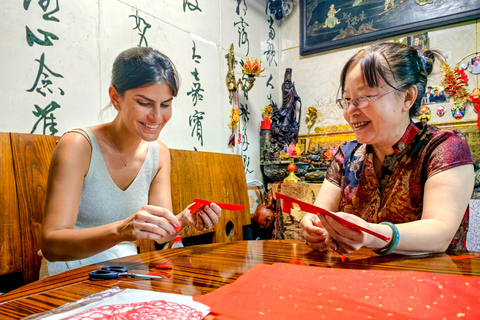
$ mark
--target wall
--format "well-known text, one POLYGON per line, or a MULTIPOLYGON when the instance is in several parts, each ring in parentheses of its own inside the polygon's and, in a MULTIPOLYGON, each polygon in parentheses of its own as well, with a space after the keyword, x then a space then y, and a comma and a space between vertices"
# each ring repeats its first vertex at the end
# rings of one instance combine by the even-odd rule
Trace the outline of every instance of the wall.
MULTIPOLYGON (((242 0, 236 1, 214 0, 205 1, 191 0, 103 0, 59 1, 3 0, 0 4, 0 30, 2 37, 0 67, 0 93, 2 97, 0 131, 59 135, 72 128, 94 125, 102 121, 108 121, 112 116, 99 120, 99 111, 109 103, 108 92, 112 64, 119 51, 138 45, 153 47, 163 52, 173 60, 180 74, 181 84, 179 95, 174 101, 172 118, 159 138, 171 148, 228 153, 243 154, 247 181, 262 179, 259 163, 259 133, 262 109, 269 103, 269 97, 278 102, 280 81, 278 73, 279 24, 266 13, 264 0, 242 0), (243 149, 238 144, 233 149, 227 146, 231 131, 228 126, 231 107, 225 82, 227 67, 225 56, 232 42, 235 46, 236 59, 240 61, 246 57, 261 58, 265 77, 258 78, 247 99, 242 91, 239 102, 246 108, 240 124, 244 137, 243 149), (200 89, 196 98, 194 89, 200 89)), ((237 63, 236 77, 241 77, 241 69, 237 63)))
MULTIPOLYGON (((300 57, 299 50, 299 35, 300 11, 297 4, 289 18, 282 22, 281 28, 280 47, 281 51, 280 58, 281 74, 287 68, 293 68, 293 81, 295 81, 296 90, 302 99, 302 116, 300 128, 300 133, 304 135, 308 133, 305 116, 308 107, 315 107, 318 111, 318 122, 311 128, 310 133, 321 132, 319 129, 348 124, 343 118, 342 111, 335 104, 341 70, 348 59, 360 49, 372 43, 364 43, 300 57)), ((480 25, 479 20, 465 22, 432 29, 423 30, 390 38, 382 39, 388 41, 427 32, 430 40, 430 48, 442 51, 446 56, 450 64, 454 66, 465 56, 478 51, 479 38, 477 31, 480 25)), ((432 114, 430 122, 434 124, 470 122, 476 120, 477 115, 473 110, 473 105, 469 104, 466 110, 465 117, 461 120, 454 119, 449 111, 453 103, 431 104, 432 114), (439 118, 435 112, 438 106, 444 106, 447 112, 443 117, 439 118)), ((437 63, 434 70, 429 79, 429 85, 439 85, 443 76, 437 63)), ((469 91, 478 86, 478 77, 467 72, 469 76, 469 91)))

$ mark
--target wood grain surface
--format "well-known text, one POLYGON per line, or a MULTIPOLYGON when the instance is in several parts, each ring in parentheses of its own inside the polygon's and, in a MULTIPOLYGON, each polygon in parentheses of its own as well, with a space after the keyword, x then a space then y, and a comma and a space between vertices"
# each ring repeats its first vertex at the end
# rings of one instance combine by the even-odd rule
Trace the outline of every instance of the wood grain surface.
POLYGON ((48 173, 51 157, 57 141, 59 137, 29 134, 10 133, 11 137, 15 172, 15 179, 17 187, 17 196, 19 212, 22 244, 23 269, 24 283, 29 283, 38 279, 41 259, 36 253, 40 248, 40 238, 44 204, 45 202, 48 173))
POLYGON ((0 217, 0 275, 4 275, 10 273, 22 271, 22 260, 19 254, 21 248, 20 227, 17 202, 13 163, 13 159, 11 151, 11 142, 9 133, 0 133, 0 210, 2 210, 0 217))
POLYGON ((302 242, 295 240, 267 240, 263 241, 242 241, 193 246, 177 249, 171 249, 153 252, 148 252, 107 262, 93 266, 88 266, 73 270, 32 283, 4 295, 0 297, 0 319, 19 319, 32 314, 46 311, 113 287, 160 291, 188 295, 197 295, 207 293, 234 281, 240 276, 257 264, 290 263, 320 267, 371 270, 406 270, 480 277, 480 252, 461 252, 434 254, 427 254, 419 256, 402 256, 396 255, 378 256, 370 250, 366 249, 347 255, 346 261, 342 263, 340 255, 330 252, 319 253, 312 250, 302 242), (121 278, 113 280, 101 280, 93 281, 88 279, 88 273, 104 265, 121 265, 126 267, 132 272, 147 273, 155 270, 155 265, 171 260, 168 264, 174 268, 167 273, 172 276, 157 280, 146 280, 121 278))

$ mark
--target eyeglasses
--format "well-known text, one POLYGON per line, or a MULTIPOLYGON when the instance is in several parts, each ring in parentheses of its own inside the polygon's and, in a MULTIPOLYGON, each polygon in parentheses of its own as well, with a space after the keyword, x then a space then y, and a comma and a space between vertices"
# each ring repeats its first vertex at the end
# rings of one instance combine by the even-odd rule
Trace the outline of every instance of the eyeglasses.
POLYGON ((351 99, 346 99, 342 98, 336 100, 337 105, 340 109, 344 110, 348 109, 349 105, 352 104, 355 108, 359 109, 363 109, 369 107, 371 102, 372 101, 377 99, 398 89, 395 88, 389 91, 373 97, 370 97, 362 96, 351 99))

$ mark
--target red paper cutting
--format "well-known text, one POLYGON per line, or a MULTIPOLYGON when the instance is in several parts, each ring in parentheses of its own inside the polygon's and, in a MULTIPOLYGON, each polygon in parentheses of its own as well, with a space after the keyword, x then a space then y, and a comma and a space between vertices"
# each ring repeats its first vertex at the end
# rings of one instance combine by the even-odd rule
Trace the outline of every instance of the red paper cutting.
POLYGON ((200 210, 206 205, 213 203, 217 204, 220 208, 227 210, 238 211, 244 210, 245 206, 243 205, 239 205, 223 203, 216 202, 200 199, 194 199, 193 203, 194 203, 189 209, 192 214, 194 214, 199 210, 200 210))
POLYGON ((265 265, 261 264, 252 268, 234 282, 202 296, 194 296, 194 300, 210 306, 212 312, 217 320, 244 319, 284 320, 299 319, 396 319, 480 319, 479 297, 480 287, 480 278, 472 277, 409 271, 364 270, 328 268, 282 264, 265 265))
POLYGON ((350 227, 358 231, 362 231, 370 234, 384 241, 388 242, 391 238, 385 236, 346 220, 333 213, 321 208, 302 201, 293 198, 277 192, 275 193, 275 197, 283 200, 282 210, 286 213, 290 214, 291 210, 293 207, 293 203, 297 203, 302 211, 317 214, 327 215, 335 219, 341 223, 345 226, 350 227))
POLYGON ((131 320, 150 319, 175 320, 179 319, 190 320, 201 320, 203 316, 202 313, 188 306, 172 302, 168 302, 163 300, 155 300, 153 301, 141 302, 126 304, 118 304, 102 306, 90 309, 86 311, 64 319, 65 320, 117 320, 131 320))

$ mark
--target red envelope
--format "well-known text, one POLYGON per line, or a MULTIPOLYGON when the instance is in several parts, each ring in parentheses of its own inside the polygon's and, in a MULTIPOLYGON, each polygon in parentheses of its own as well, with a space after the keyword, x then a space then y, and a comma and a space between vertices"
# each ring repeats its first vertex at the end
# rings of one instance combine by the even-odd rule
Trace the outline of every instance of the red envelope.
POLYGON ((225 210, 239 211, 244 210, 245 206, 243 205, 239 205, 222 203, 216 202, 200 199, 194 199, 193 203, 194 203, 189 209, 191 213, 191 214, 195 214, 197 211, 201 209, 206 205, 213 203, 217 204, 219 207, 225 210))

